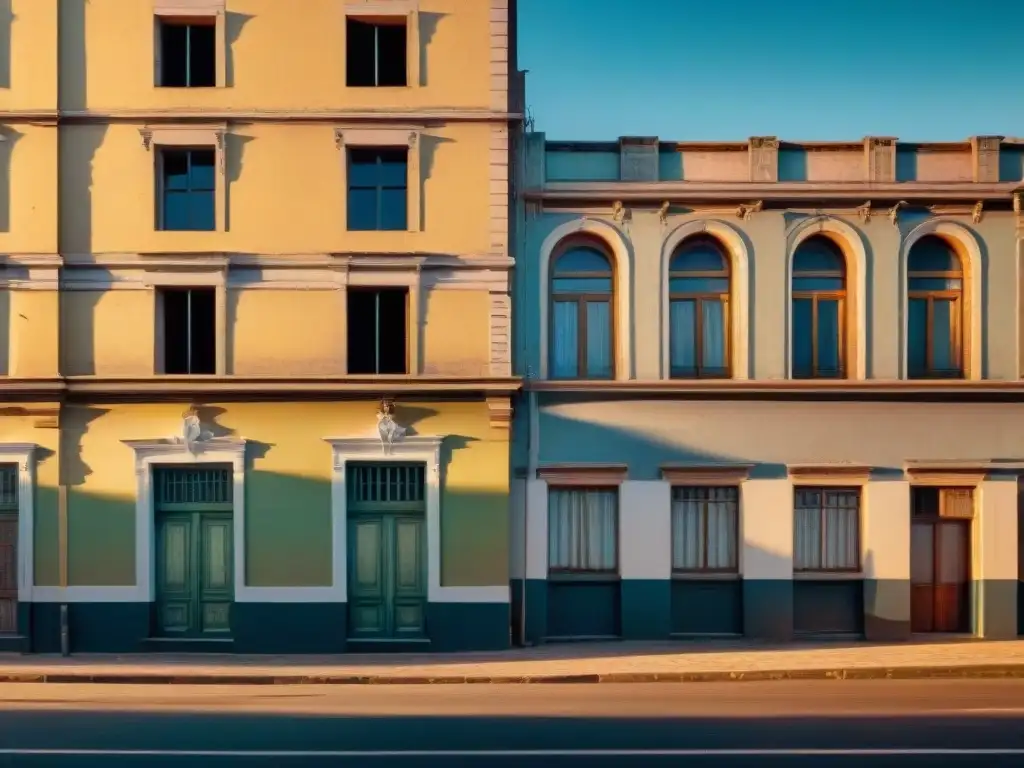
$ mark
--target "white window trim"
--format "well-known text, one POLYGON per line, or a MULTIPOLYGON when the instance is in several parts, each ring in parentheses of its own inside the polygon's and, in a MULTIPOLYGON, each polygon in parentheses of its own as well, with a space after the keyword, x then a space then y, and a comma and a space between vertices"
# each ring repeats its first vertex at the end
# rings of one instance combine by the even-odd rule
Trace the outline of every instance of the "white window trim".
MULTIPOLYGON (((226 232, 227 212, 226 146, 227 127, 223 124, 199 127, 189 125, 173 126, 143 127, 140 131, 144 149, 153 152, 154 186, 154 230, 164 233, 162 216, 163 206, 163 167, 161 150, 167 148, 204 148, 213 149, 215 153, 215 227, 213 232, 226 232)), ((200 235, 209 233, 186 231, 184 234, 200 235)), ((172 236, 183 233, 171 231, 172 236)))
POLYGON ((18 476, 17 574, 18 584, 18 602, 29 602, 33 601, 34 579, 34 500, 35 478, 35 451, 38 445, 31 443, 2 443, 0 447, 0 464, 16 464, 18 476))
MULTIPOLYGON (((406 68, 406 86, 396 86, 376 87, 372 90, 392 90, 400 88, 418 88, 421 84, 419 14, 419 0, 346 0, 344 10, 346 21, 348 16, 395 17, 404 16, 406 20, 407 37, 406 68)), ((343 56, 343 82, 347 84, 347 59, 343 56)))
POLYGON ((154 323, 154 350, 153 369, 156 375, 166 375, 163 366, 166 338, 164 323, 163 304, 161 289, 172 288, 215 288, 215 375, 227 375, 227 365, 228 329, 227 325, 228 301, 226 269, 219 267, 198 266, 189 270, 145 273, 144 282, 147 288, 153 291, 154 323))
POLYGON ((341 601, 347 601, 347 514, 346 465, 354 461, 368 461, 423 462, 426 466, 426 513, 428 568, 428 603, 509 603, 510 595, 508 586, 473 586, 447 587, 440 584, 440 453, 442 438, 429 436, 410 436, 392 445, 389 453, 384 454, 379 436, 375 435, 366 437, 324 438, 332 447, 331 511, 333 534, 332 538, 335 584, 341 601))
POLYGON ((153 0, 154 47, 153 51, 154 71, 154 88, 164 88, 160 83, 162 53, 160 29, 161 17, 215 17, 215 88, 226 88, 227 35, 226 30, 226 0, 153 0))
MULTIPOLYGON (((408 292, 406 327, 408 375, 420 375, 423 369, 422 350, 423 325, 419 320, 425 300, 422 282, 422 273, 419 269, 413 270, 388 271, 355 269, 348 268, 343 274, 341 289, 343 300, 339 332, 342 338, 348 340, 348 289, 353 288, 405 288, 408 292)), ((343 371, 348 372, 348 352, 347 343, 343 346, 343 371)))
MULTIPOLYGON (((341 154, 341 186, 346 197, 340 215, 343 230, 348 231, 347 210, 348 180, 347 176, 348 160, 348 148, 353 147, 407 148, 407 232, 421 232, 422 181, 420 153, 422 130, 416 127, 377 129, 371 128, 348 128, 338 125, 335 129, 335 143, 341 154)), ((396 234, 392 231, 383 231, 370 230, 356 232, 356 234, 372 234, 376 232, 383 235, 396 234)))

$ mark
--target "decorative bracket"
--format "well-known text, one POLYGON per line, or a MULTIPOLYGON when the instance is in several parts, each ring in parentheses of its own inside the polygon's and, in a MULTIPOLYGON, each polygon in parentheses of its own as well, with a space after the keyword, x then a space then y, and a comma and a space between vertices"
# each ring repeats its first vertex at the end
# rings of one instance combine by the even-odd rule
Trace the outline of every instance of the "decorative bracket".
POLYGON ((745 221, 749 221, 753 213, 760 212, 764 209, 764 205, 763 199, 752 203, 739 204, 736 213, 737 217, 745 221))
POLYGON ((218 161, 220 174, 224 176, 226 172, 225 147, 225 143, 226 139, 224 130, 219 130, 215 132, 215 137, 218 153, 219 163, 218 161))
POLYGON ((389 398, 385 397, 380 400, 376 416, 383 454, 392 455, 394 442, 400 442, 405 436, 407 429, 398 425, 394 418, 394 404, 389 398))
POLYGON ((905 201, 899 201, 889 210, 888 214, 890 221, 894 226, 899 226, 899 221, 898 216, 901 209, 907 207, 908 203, 905 201))
POLYGON ((867 201, 855 210, 863 223, 866 224, 870 223, 871 215, 871 201, 867 201))
POLYGON ((670 201, 665 201, 661 206, 658 211, 659 220, 662 225, 666 225, 668 218, 670 206, 670 201))
POLYGON ((152 146, 153 131, 147 128, 139 129, 139 131, 142 140, 144 149, 149 152, 152 146))
POLYGON ((628 217, 628 211, 622 202, 623 201, 615 200, 612 205, 612 216, 614 221, 621 223, 625 221, 628 217))
POLYGON ((983 201, 979 201, 972 207, 972 219, 973 223, 977 224, 981 222, 983 217, 983 201))
POLYGON ((492 428, 510 430, 513 414, 513 406, 509 397, 487 397, 486 401, 489 413, 489 423, 492 428))
POLYGON ((334 139, 337 150, 341 150, 344 146, 344 131, 340 128, 335 128, 334 133, 334 139))

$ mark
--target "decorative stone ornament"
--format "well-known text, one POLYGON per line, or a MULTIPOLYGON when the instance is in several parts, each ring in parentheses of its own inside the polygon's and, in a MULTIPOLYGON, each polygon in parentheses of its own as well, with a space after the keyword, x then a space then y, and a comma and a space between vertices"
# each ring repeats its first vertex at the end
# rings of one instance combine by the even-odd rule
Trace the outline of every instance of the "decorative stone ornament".
POLYGON ((196 451, 197 443, 211 439, 213 435, 210 431, 202 430, 200 419, 197 410, 193 405, 182 414, 183 422, 181 435, 177 440, 182 443, 190 454, 196 455, 196 451))
POLYGON ((403 439, 406 433, 406 428, 397 424, 394 419, 394 404, 387 398, 382 398, 376 415, 379 434, 384 455, 391 455, 394 443, 403 439))

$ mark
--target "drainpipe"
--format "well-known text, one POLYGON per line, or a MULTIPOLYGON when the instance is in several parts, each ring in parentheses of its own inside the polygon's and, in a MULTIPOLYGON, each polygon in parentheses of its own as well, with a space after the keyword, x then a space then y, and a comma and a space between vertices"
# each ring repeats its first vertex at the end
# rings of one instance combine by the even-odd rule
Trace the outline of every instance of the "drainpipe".
POLYGON ((64 434, 63 424, 58 420, 58 535, 59 557, 59 582, 64 598, 60 606, 60 641, 61 655, 65 657, 70 656, 69 621, 69 609, 66 600, 66 591, 68 587, 68 524, 67 491, 63 434, 64 434))
MULTIPOLYGON (((537 416, 537 394, 529 388, 527 394, 527 423, 528 459, 524 495, 522 537, 522 582, 520 615, 520 644, 525 647, 531 644, 527 632, 527 591, 528 579, 530 499, 529 482, 536 476, 538 451, 539 423, 537 416)), ((532 377, 532 367, 528 367, 526 380, 528 385, 532 377)))

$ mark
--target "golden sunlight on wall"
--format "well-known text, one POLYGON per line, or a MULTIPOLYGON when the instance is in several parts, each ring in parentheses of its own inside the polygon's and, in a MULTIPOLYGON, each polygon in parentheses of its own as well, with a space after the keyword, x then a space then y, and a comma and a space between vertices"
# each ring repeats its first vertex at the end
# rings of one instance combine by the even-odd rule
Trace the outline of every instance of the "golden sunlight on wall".
POLYGON ((59 375, 58 357, 59 353, 59 293, 55 290, 13 290, 9 292, 10 298, 10 375, 16 377, 31 377, 54 378, 59 375))
POLYGON ((56 128, 19 124, 0 127, 0 250, 16 253, 53 253, 57 251, 57 191, 58 133, 56 128))
POLYGON ((426 320, 423 332, 423 348, 424 373, 466 376, 480 376, 489 374, 489 295, 486 291, 444 290, 435 289, 426 293, 426 320))
POLYGON ((57 104, 57 29, 58 0, 1 0, 0 5, 0 110, 54 110, 57 104))
MULTIPOLYGON (((71 0, 63 3, 64 49, 80 47, 84 31, 87 68, 73 58, 63 64, 62 77, 71 84, 63 106, 68 109, 133 107, 148 104, 170 107, 264 108, 295 109, 414 108, 428 106, 487 108, 490 102, 490 74, 489 2, 477 0, 419 0, 420 81, 405 88, 345 88, 345 5, 343 0, 230 0, 226 17, 227 88, 154 90, 154 40, 151 2, 115 0, 71 0), (288 55, 280 55, 281 40, 302 41, 289 47, 288 55)), ((52 0, 27 0, 43 4, 52 0)))
POLYGON ((109 376, 153 375, 155 355, 155 319, 154 292, 147 290, 123 290, 93 291, 75 290, 62 293, 63 360, 64 374, 70 376, 90 375, 109 376))
POLYGON ((139 125, 115 124, 108 126, 73 126, 61 130, 62 248, 67 252, 223 251, 297 253, 352 251, 483 253, 489 249, 489 125, 453 125, 431 129, 421 137, 421 182, 424 211, 422 232, 347 232, 344 227, 345 190, 344 153, 336 146, 332 126, 252 125, 233 128, 226 141, 226 175, 217 178, 226 188, 228 215, 227 232, 156 232, 155 148, 147 151, 139 135, 139 125))
POLYGON ((240 375, 279 374, 284 370, 293 375, 314 374, 337 374, 343 370, 342 352, 345 348, 343 317, 343 292, 339 290, 317 290, 295 291, 257 289, 253 290, 233 290, 229 292, 228 329, 231 339, 229 362, 229 372, 240 375))

